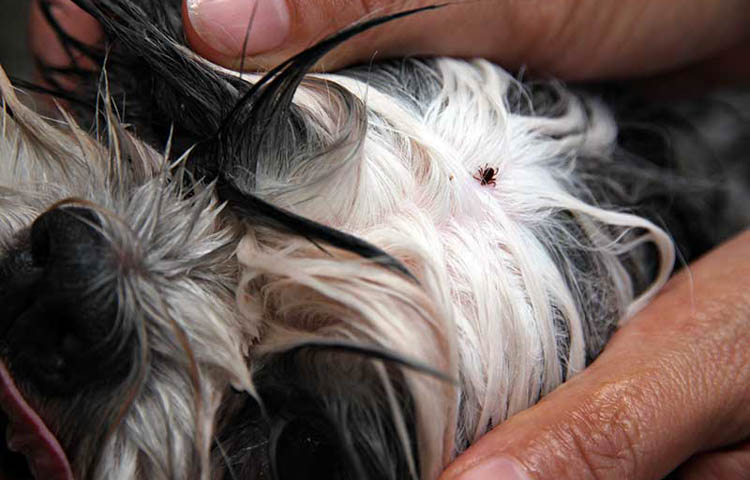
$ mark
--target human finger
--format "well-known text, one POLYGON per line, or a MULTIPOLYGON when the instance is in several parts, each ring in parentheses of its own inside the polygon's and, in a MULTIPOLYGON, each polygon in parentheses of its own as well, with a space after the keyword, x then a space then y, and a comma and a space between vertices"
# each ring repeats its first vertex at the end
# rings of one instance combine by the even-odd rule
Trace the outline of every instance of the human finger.
POLYGON ((672 477, 676 480, 742 480, 750 478, 750 441, 730 447, 698 455, 692 458, 678 469, 672 477))
POLYGON ((601 356, 587 369, 549 395, 536 406, 513 417, 483 437, 455 461, 441 476, 441 480, 526 479, 594 479, 602 480, 657 479, 663 477, 696 453, 710 451, 750 440, 750 326, 750 230, 717 249, 674 277, 655 300, 616 334, 601 356))
MULTIPOLYGON (((744 0, 692 0, 681 2, 642 0, 624 1, 614 0, 488 0, 457 2, 384 25, 356 37, 330 54, 320 68, 329 70, 353 63, 394 56, 433 55, 487 58, 509 69, 525 65, 534 70, 568 79, 592 79, 652 74, 685 66, 710 57, 740 42, 750 32, 750 12, 744 0)), ((187 39, 197 52, 210 60, 231 68, 273 66, 326 36, 364 19, 435 4, 435 1, 345 0, 184 0, 184 16, 187 39)))
MULTIPOLYGON (((102 40, 103 33, 97 21, 78 7, 70 0, 34 0, 31 5, 29 20, 29 47, 42 68, 63 69, 73 66, 86 67, 90 66, 80 52, 62 44, 55 30, 44 13, 44 4, 49 5, 49 14, 53 16, 61 29, 73 38, 87 45, 95 45, 102 40)), ((70 88, 74 85, 71 79, 62 75, 54 75, 52 79, 65 88, 70 88)))

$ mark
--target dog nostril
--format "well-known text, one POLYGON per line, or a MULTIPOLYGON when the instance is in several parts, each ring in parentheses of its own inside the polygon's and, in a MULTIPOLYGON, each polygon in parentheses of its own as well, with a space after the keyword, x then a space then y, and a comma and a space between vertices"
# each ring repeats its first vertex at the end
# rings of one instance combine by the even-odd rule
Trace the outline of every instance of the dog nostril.
POLYGON ((118 306, 115 286, 112 250, 101 232, 99 219, 94 212, 85 208, 61 207, 49 211, 38 217, 31 226, 26 246, 29 280, 22 284, 15 279, 24 277, 17 272, 10 272, 8 282, 14 292, 9 301, 0 306, 0 313, 11 312, 0 340, 16 372, 43 393, 50 395, 65 395, 75 393, 79 387, 112 380, 114 376, 108 373, 117 368, 114 364, 127 360, 127 353, 123 348, 125 335, 114 335, 114 330, 118 324, 118 306))
POLYGON ((99 222, 92 211, 84 208, 76 207, 61 207, 49 211, 39 216, 33 224, 31 230, 31 251, 34 262, 37 266, 43 267, 54 263, 58 260, 78 262, 100 248, 103 238, 98 228, 99 222))

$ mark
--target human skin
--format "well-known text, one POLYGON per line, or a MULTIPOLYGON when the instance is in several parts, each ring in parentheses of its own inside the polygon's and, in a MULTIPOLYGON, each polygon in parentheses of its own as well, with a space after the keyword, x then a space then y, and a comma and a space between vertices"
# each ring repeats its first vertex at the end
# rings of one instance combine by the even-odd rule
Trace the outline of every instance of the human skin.
POLYGON ((535 406, 514 416, 478 441, 446 470, 440 479, 503 479, 486 468, 517 470, 517 476, 504 478, 555 479, 659 479, 682 463, 679 479, 750 479, 750 307, 750 229, 700 259, 673 277, 654 301, 615 334, 600 357, 585 370, 547 396, 535 406))
MULTIPOLYGON (((535 405, 499 426, 458 457, 441 476, 441 480, 520 479, 658 479, 679 466, 679 479, 750 479, 750 343, 750 231, 743 232, 675 276, 658 297, 616 333, 601 356, 591 366, 535 405)), ((489 0, 455 4, 393 22, 357 37, 329 55, 317 68, 334 69, 359 61, 405 55, 483 56, 511 69, 524 65, 536 73, 571 80, 627 79, 650 77, 649 86, 750 81, 750 11, 745 0, 489 0)), ((227 26, 225 18, 250 18, 255 0, 189 0, 184 9, 185 32, 192 47, 211 61, 230 67, 266 68, 359 19, 426 5, 430 2, 361 0, 283 0, 280 7, 266 5, 254 12, 257 33, 243 49, 245 22, 227 26)), ((32 48, 42 60, 58 67, 69 63, 66 52, 53 43, 54 36, 34 5, 30 27, 32 48)), ((102 38, 97 24, 66 0, 53 0, 55 14, 69 32, 89 44, 102 38)))
MULTIPOLYGON (((354 38, 327 56, 317 68, 331 70, 356 62, 392 56, 417 55, 443 55, 487 58, 511 70, 523 66, 534 72, 567 80, 593 80, 668 75, 671 88, 676 77, 683 83, 750 82, 750 10, 744 0, 478 0, 461 1, 388 24, 354 38)), ((266 15, 275 26, 269 26, 263 18, 266 8, 255 11, 255 31, 274 38, 269 42, 257 35, 251 35, 244 62, 240 59, 247 21, 253 13, 255 0, 186 0, 186 33, 193 48, 206 58, 228 67, 269 68, 320 39, 361 19, 436 3, 428 1, 362 0, 264 0, 264 5, 279 1, 288 8, 285 15, 266 15), (230 29, 225 26, 227 17, 241 19, 238 28, 230 29), (267 46, 280 42, 278 46, 269 51, 267 46), (229 9, 232 15, 217 13, 229 9)), ((65 64, 68 58, 62 49, 54 46, 54 36, 34 6, 31 21, 31 47, 43 60, 54 65, 65 64)), ((50 0, 65 27, 82 40, 93 43, 101 36, 93 21, 74 6, 71 0, 50 0)))

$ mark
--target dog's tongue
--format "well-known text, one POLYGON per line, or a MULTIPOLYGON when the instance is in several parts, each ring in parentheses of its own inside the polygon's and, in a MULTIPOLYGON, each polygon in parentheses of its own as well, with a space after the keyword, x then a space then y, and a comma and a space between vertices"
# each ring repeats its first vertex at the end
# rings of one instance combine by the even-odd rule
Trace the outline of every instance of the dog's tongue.
POLYGON ((5 365, 0 361, 0 405, 9 418, 9 425, 11 433, 7 439, 8 448, 18 453, 25 455, 30 469, 35 479, 56 480, 73 480, 72 472, 64 451, 53 434, 49 430, 41 419, 21 395, 5 365))

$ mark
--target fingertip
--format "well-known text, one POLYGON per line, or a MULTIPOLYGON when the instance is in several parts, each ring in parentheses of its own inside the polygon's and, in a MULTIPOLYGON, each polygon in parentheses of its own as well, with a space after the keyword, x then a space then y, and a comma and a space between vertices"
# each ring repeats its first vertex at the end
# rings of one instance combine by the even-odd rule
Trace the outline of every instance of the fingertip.
MULTIPOLYGON (((318 42, 359 22, 416 7, 425 2, 409 2, 409 8, 398 2, 389 1, 353 2, 346 0, 311 1, 302 0, 182 0, 184 29, 188 43, 195 52, 212 62, 233 69, 245 69, 264 70, 275 66, 318 42)), ((361 33, 336 48, 314 67, 314 71, 330 71, 358 62, 367 61, 377 54, 379 58, 393 55, 406 56, 417 54, 413 32, 423 30, 413 27, 401 30, 397 28, 415 22, 417 18, 401 21, 361 33)), ((420 14, 418 21, 423 23, 428 14, 420 14)))
POLYGON ((189 44, 194 51, 210 61, 226 67, 236 69, 243 65, 253 67, 272 66, 280 55, 276 52, 283 49, 290 35, 291 27, 291 14, 287 0, 184 0, 182 4, 183 20, 186 37, 189 44))
POLYGON ((514 460, 510 458, 502 456, 496 457, 489 457, 467 467, 446 470, 439 478, 439 480, 530 480, 530 478, 523 468, 514 460))
MULTIPOLYGON (((55 31, 48 21, 44 14, 39 0, 34 0, 30 6, 29 27, 29 45, 32 52, 42 63, 54 67, 65 67, 76 63, 80 57, 76 52, 69 52, 61 44, 55 31)), ((90 45, 95 45, 101 41, 103 33, 101 28, 97 21, 81 9, 70 0, 47 0, 51 13, 63 31, 80 42, 90 45)))

